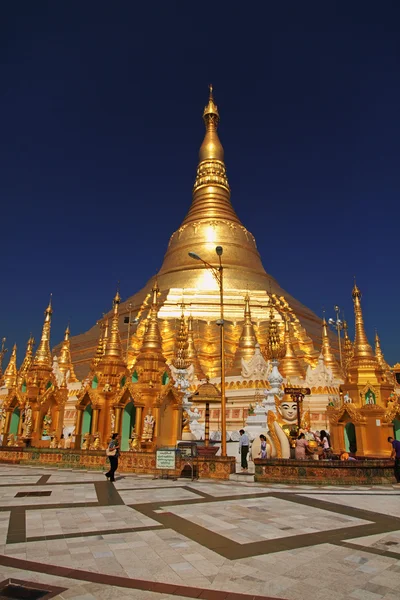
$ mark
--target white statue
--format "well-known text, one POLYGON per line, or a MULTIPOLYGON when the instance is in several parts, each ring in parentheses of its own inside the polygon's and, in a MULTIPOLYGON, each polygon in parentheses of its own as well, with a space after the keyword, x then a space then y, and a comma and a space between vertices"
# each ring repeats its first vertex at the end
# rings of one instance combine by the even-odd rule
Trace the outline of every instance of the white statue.
POLYGON ((345 404, 352 403, 352 400, 348 393, 347 391, 343 398, 343 401, 345 404))
POLYGON ((284 393, 282 389, 282 384, 284 380, 278 369, 279 363, 278 359, 272 359, 271 364, 272 368, 267 378, 270 385, 269 390, 264 390, 265 396, 264 400, 262 402, 264 408, 267 413, 270 410, 274 412, 276 411, 276 407, 275 398, 279 400, 283 397, 284 393))
POLYGON ((269 371, 269 366, 267 362, 262 355, 260 347, 258 343, 255 346, 255 351, 253 356, 247 363, 243 358, 241 361, 242 365, 242 369, 241 373, 244 378, 249 378, 266 379, 268 375, 269 371))

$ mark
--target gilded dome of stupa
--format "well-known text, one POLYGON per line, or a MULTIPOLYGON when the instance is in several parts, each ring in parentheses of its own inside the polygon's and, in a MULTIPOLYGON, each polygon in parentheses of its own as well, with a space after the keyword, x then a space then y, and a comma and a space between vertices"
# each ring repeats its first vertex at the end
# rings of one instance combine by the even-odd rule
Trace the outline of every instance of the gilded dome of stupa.
MULTIPOLYGON (((282 289, 274 278, 265 271, 253 236, 241 222, 231 203, 231 192, 227 176, 223 148, 218 135, 219 114, 210 85, 209 101, 203 112, 206 133, 199 152, 199 160, 190 208, 180 227, 171 236, 163 262, 157 276, 159 291, 159 316, 164 353, 169 361, 173 357, 174 337, 179 327, 182 300, 186 306, 186 314, 193 316, 193 332, 201 367, 206 375, 213 377, 219 373, 218 329, 214 323, 219 317, 219 291, 211 273, 198 261, 193 260, 188 253, 192 251, 211 264, 217 264, 216 246, 223 246, 225 331, 227 364, 232 366, 241 331, 246 295, 250 297, 251 313, 260 346, 266 341, 269 319, 269 310, 272 298, 279 331, 284 335, 284 314, 290 319, 294 350, 305 363, 315 361, 319 353, 321 336, 319 317, 282 289)), ((132 315, 140 319, 137 331, 132 330, 127 366, 132 366, 141 344, 145 327, 144 319, 150 311, 153 277, 144 288, 120 304, 121 339, 126 341, 127 328, 122 326, 131 304, 132 315)), ((80 377, 85 376, 96 350, 99 332, 95 326, 84 334, 71 338, 71 349, 76 371, 80 377)))

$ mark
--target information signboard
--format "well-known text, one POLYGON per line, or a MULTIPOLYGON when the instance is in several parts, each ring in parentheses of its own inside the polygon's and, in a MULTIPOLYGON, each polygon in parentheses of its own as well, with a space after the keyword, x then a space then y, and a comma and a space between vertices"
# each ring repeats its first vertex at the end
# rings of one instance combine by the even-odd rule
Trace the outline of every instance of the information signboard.
POLYGON ((174 470, 176 466, 175 461, 175 449, 158 449, 156 452, 156 468, 162 470, 174 470))

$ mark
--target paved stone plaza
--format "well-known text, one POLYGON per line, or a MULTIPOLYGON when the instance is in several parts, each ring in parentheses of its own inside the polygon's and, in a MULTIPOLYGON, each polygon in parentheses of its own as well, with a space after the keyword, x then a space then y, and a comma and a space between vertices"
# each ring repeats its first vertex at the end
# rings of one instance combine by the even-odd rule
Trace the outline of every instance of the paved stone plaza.
POLYGON ((54 588, 52 597, 78 600, 117 599, 152 600, 194 598, 209 600, 247 600, 258 598, 343 600, 349 598, 368 600, 398 600, 400 593, 400 489, 395 486, 367 487, 325 487, 273 485, 267 486, 248 483, 154 479, 141 476, 119 476, 114 486, 99 472, 78 472, 0 465, 2 480, 0 486, 0 581, 12 579, 37 583, 46 589, 54 588))

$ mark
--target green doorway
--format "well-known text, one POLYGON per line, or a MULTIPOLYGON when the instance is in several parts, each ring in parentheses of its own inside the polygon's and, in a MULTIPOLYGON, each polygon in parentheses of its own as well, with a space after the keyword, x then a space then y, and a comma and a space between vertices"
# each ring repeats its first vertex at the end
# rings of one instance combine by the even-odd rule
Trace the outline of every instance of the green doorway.
POLYGON ((86 433, 90 433, 91 428, 92 414, 92 408, 91 404, 88 404, 85 409, 83 413, 82 426, 81 435, 82 433, 82 444, 83 442, 83 437, 86 433))
POLYGON ((394 431, 394 435, 395 439, 400 441, 400 420, 396 419, 394 419, 393 422, 394 431))
POLYGON ((357 449, 356 435, 354 423, 348 422, 345 426, 344 430, 345 444, 346 451, 352 453, 356 453, 357 449))
POLYGON ((121 438, 121 451, 129 451, 129 442, 132 430, 135 425, 135 408, 132 400, 125 406, 123 413, 122 427, 121 438))
POLYGON ((18 428, 20 416, 20 411, 18 407, 16 407, 13 412, 11 416, 9 432, 10 434, 14 434, 16 436, 18 432, 18 428))

